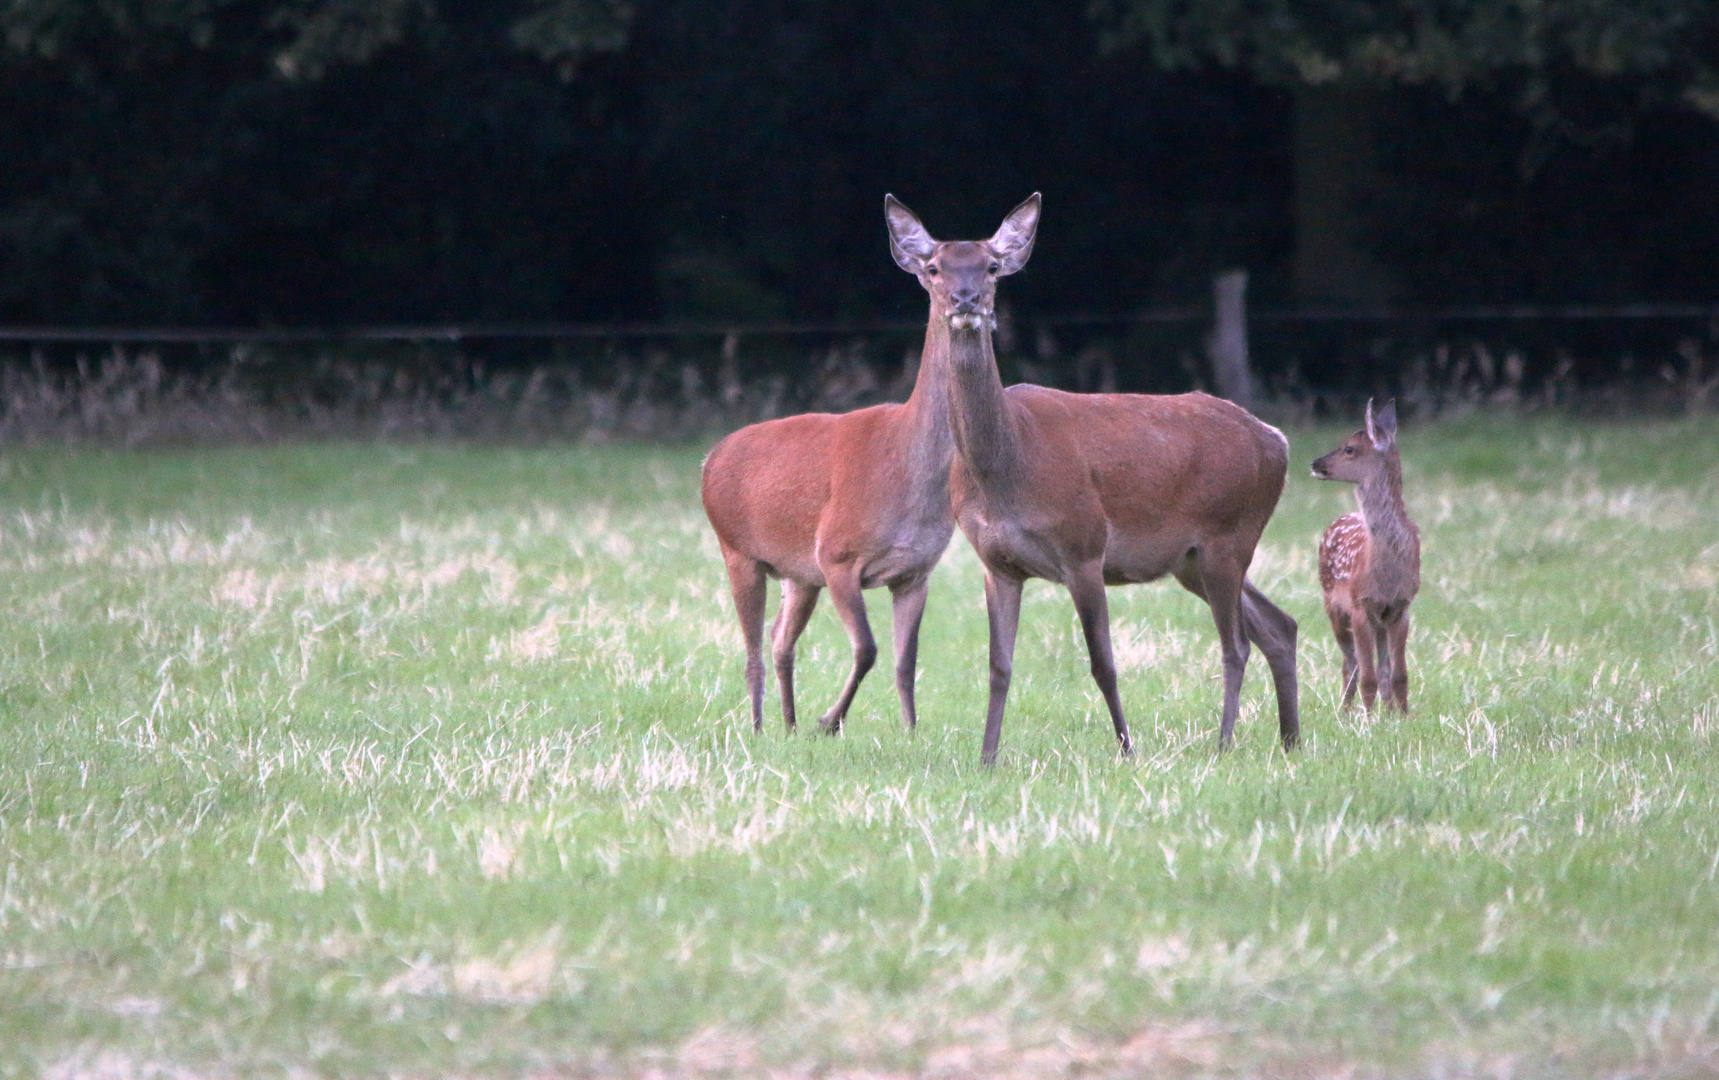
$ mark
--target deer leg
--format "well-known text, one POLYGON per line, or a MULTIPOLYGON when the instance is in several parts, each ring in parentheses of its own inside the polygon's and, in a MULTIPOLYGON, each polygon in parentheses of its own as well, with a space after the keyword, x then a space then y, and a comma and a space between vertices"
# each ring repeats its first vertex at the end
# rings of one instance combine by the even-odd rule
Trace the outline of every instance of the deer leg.
POLYGON ((1298 630, 1296 621, 1273 603, 1251 583, 1244 579, 1242 603, 1243 623, 1248 636, 1265 655, 1272 674, 1279 715, 1281 742, 1285 749, 1293 749, 1299 740, 1298 694, 1296 650, 1298 630))
POLYGON ((820 727, 828 734, 838 734, 860 683, 876 661, 877 649, 868 621, 860 580, 860 568, 857 561, 825 568, 826 580, 836 610, 848 633, 854 652, 853 668, 836 702, 820 720, 820 727))
POLYGON ((1378 684, 1383 690, 1383 698, 1381 708, 1388 711, 1394 707, 1392 687, 1393 681, 1393 669, 1389 644, 1391 624, 1381 619, 1375 623, 1374 634, 1377 653, 1376 669, 1378 684))
POLYGON ((990 684, 988 709, 980 763, 990 766, 996 763, 1005 706, 1012 675, 1012 661, 1018 625, 1023 581, 998 576, 987 567, 985 579, 985 591, 989 629, 990 684))
POLYGON ((1068 588, 1080 619, 1089 655, 1091 671, 1108 708, 1122 755, 1132 757, 1133 747, 1120 700, 1110 630, 1107 601, 1101 560, 1074 568, 1068 576, 1068 588))
POLYGON ((1409 680, 1406 662, 1406 643, 1410 626, 1410 617, 1405 610, 1388 630, 1388 641, 1391 664, 1391 695, 1397 708, 1406 714, 1408 710, 1408 686, 1409 680))
POLYGON ((1351 610, 1349 621, 1355 642, 1359 687, 1363 710, 1369 713, 1374 711, 1378 685, 1377 661, 1379 644, 1377 629, 1366 611, 1358 607, 1351 610))
POLYGON ((1358 688, 1358 663, 1350 616, 1347 609, 1340 603, 1327 603, 1326 612, 1331 623, 1334 635, 1342 655, 1342 698, 1340 709, 1346 711, 1351 708, 1358 688))
POLYGON ((763 725, 763 702, 764 670, 762 655, 762 637, 767 583, 762 564, 741 553, 725 547, 723 553, 738 618, 740 623, 746 650, 745 677, 755 731, 761 730, 763 725))
POLYGON ((894 648, 896 659, 896 683, 902 709, 904 726, 910 731, 916 729, 915 680, 919 630, 927 599, 929 579, 925 578, 909 584, 892 587, 894 648))
POLYGON ((774 664, 782 700, 783 714, 786 729, 791 733, 796 727, 794 668, 796 644, 807 625, 815 607, 820 590, 819 586, 784 579, 781 604, 771 635, 774 664))
POLYGON ((1244 572, 1221 565, 1211 551, 1201 551, 1196 558, 1195 571, 1200 587, 1194 591, 1205 598, 1211 610, 1220 640, 1224 677, 1224 693, 1219 736, 1220 749, 1227 749, 1232 745, 1235 721, 1239 713, 1240 691, 1250 648, 1243 624, 1241 601, 1244 572))

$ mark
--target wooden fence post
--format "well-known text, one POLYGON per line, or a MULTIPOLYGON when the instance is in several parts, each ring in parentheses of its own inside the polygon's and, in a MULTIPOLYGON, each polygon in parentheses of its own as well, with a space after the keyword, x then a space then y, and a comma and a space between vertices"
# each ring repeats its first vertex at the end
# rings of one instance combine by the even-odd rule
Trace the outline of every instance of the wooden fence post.
POLYGON ((1208 339, 1208 351, 1219 395, 1245 408, 1252 409, 1254 401, 1254 385, 1249 368, 1245 300, 1247 274, 1245 270, 1236 269, 1220 273, 1214 280, 1215 325, 1208 339))

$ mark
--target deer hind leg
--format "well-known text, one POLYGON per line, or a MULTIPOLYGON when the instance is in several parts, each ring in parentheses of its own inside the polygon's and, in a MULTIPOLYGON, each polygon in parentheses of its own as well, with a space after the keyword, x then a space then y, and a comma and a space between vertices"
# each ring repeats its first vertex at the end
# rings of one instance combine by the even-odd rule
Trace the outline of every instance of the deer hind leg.
POLYGON ((781 695, 785 727, 790 732, 795 731, 797 720, 795 702, 794 677, 795 653, 797 642, 807 625, 816 605, 820 590, 819 586, 784 579, 781 603, 771 636, 774 665, 781 695))
POLYGON ((1235 722, 1239 712, 1239 697, 1249 652, 1248 637, 1244 630, 1241 601, 1244 572, 1210 550, 1201 550, 1195 554, 1191 565, 1177 572, 1178 581, 1206 601, 1211 611, 1219 638, 1224 672, 1224 693, 1219 736, 1219 749, 1227 749, 1232 745, 1235 722))
POLYGON ((860 582, 860 568, 857 561, 825 567, 826 582, 834 605, 849 635, 854 655, 852 670, 837 700, 819 722, 822 730, 831 735, 838 733, 860 684, 876 661, 877 649, 868 620, 860 582))
POLYGON ((902 709, 904 726, 910 731, 916 729, 915 680, 919 630, 928 594, 928 577, 913 582, 892 587, 893 638, 896 661, 895 673, 897 689, 902 709))
POLYGON ((1342 698, 1340 708, 1345 711, 1351 708, 1358 688, 1358 675, 1359 667, 1349 611, 1339 600, 1327 599, 1326 612, 1332 625, 1333 633, 1342 655, 1342 698))
POLYGON ((1248 637, 1265 655, 1272 674, 1279 715, 1281 742, 1285 749, 1293 749, 1299 740, 1298 691, 1296 650, 1299 627, 1294 619, 1275 605, 1251 583, 1244 579, 1242 602, 1243 625, 1248 637))
POLYGON ((1403 713, 1408 713, 1408 688, 1409 680, 1406 662, 1406 643, 1410 627, 1410 616, 1405 610, 1388 629, 1387 633, 1390 662, 1390 702, 1403 713))
POLYGON ((1068 576, 1068 587, 1081 623, 1089 655, 1092 675, 1106 703, 1122 756, 1131 756, 1134 750, 1120 700, 1111 637, 1102 561, 1098 560, 1075 568, 1068 576))
POLYGON ((745 677, 755 732, 763 727, 763 707, 764 669, 762 657, 762 639, 767 583, 762 563, 725 546, 723 556, 730 580, 733 597, 744 640, 746 653, 745 677))
POLYGON ((990 678, 988 709, 980 763, 989 766, 995 764, 999 746, 1003 717, 1012 676, 1012 660, 1018 626, 1023 581, 1000 576, 987 567, 985 578, 985 592, 989 631, 989 656, 990 678))

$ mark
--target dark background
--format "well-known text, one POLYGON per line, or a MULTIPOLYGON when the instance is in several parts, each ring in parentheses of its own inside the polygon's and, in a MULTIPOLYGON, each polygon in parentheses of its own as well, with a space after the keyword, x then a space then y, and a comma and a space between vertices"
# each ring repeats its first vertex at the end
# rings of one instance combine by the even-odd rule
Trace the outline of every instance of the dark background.
POLYGON ((1046 210, 1032 266, 1005 288, 1017 317, 1126 312, 1152 305, 1205 302, 1214 270, 1247 267, 1256 305, 1386 299, 1395 304, 1713 301, 1719 291, 1719 124, 1641 74, 1564 79, 1556 123, 1525 105, 1520 81, 1394 86, 1367 98, 1367 183, 1345 198, 1355 257, 1377 289, 1313 286, 1298 264, 1297 183, 1309 183, 1295 85, 1243 64, 1164 64, 1147 42, 1114 40, 1115 21, 1078 4, 647 0, 628 10, 621 47, 546 60, 510 38, 521 4, 484 0, 417 9, 390 39, 290 78, 278 62, 294 28, 266 3, 204 3, 194 28, 170 18, 78 26, 50 51, 12 48, 0 71, 0 324, 333 327, 392 322, 866 319, 920 315, 924 298, 888 259, 880 201, 893 191, 941 238, 983 237, 1027 193, 1043 191, 1046 210))

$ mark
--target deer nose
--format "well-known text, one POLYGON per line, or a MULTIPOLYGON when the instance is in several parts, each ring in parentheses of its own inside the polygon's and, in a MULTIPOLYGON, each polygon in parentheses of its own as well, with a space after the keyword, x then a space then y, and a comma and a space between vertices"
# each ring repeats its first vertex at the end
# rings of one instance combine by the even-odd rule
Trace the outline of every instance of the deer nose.
POLYGON ((969 313, 976 310, 981 291, 976 288, 959 288, 951 291, 951 299, 958 313, 969 313))

